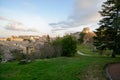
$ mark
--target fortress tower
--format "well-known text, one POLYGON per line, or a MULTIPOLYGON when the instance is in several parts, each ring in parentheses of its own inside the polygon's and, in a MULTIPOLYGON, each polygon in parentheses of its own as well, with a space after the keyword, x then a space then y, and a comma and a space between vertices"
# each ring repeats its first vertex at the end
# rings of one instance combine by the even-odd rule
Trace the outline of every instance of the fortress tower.
POLYGON ((88 27, 85 28, 84 27, 82 32, 85 33, 89 33, 90 32, 90 28, 88 27))

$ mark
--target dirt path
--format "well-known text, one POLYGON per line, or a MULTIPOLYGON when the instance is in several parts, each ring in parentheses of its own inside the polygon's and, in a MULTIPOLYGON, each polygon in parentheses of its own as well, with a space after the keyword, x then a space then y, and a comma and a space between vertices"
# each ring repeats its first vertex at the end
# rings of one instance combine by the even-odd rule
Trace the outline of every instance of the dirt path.
POLYGON ((77 51, 78 54, 84 56, 91 56, 86 54, 85 54, 79 51, 77 51))
POLYGON ((109 80, 120 80, 120 63, 117 63, 113 64, 108 65, 107 69, 106 67, 106 72, 109 78, 109 80))

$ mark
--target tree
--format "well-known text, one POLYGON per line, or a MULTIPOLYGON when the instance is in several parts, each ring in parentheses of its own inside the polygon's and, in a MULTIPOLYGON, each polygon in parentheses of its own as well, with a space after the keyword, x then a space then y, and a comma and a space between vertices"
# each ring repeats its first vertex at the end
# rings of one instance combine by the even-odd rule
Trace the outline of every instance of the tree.
POLYGON ((78 35, 80 36, 79 41, 81 43, 85 42, 84 41, 84 37, 86 33, 82 32, 78 35))
POLYGON ((50 42, 50 36, 48 34, 46 38, 47 42, 50 42))
MULTIPOLYGON (((119 17, 120 13, 119 15, 120 11, 120 0, 107 0, 107 1, 103 3, 102 7, 102 11, 101 9, 100 13, 103 18, 100 20, 99 26, 100 25, 99 29, 101 29, 101 27, 103 31, 104 29, 104 40, 102 36, 101 38, 99 34, 96 34, 97 38, 94 38, 96 42, 98 39, 98 42, 97 43, 101 45, 104 43, 106 46, 108 48, 113 50, 112 57, 116 57, 115 56, 117 52, 120 47, 117 45, 120 43, 118 39, 120 37, 118 36, 120 33, 120 15, 119 17), (100 42, 102 43, 99 43, 100 42)), ((101 32, 98 30, 96 33, 98 32, 99 33, 101 32)))
POLYGON ((76 41, 71 35, 67 35, 63 37, 62 42, 62 46, 63 54, 61 55, 66 56, 74 56, 74 55, 76 52, 76 47, 77 49, 76 44, 77 42, 76 41))
POLYGON ((7 38, 7 41, 11 41, 11 38, 7 38))
POLYGON ((3 54, 2 46, 4 46, 0 44, 0 61, 2 61, 2 52, 3 54))
POLYGON ((62 44, 62 40, 63 38, 58 37, 50 43, 53 45, 61 45, 62 44))
POLYGON ((60 56, 61 56, 63 52, 62 49, 62 40, 63 38, 58 37, 50 43, 52 44, 52 45, 54 49, 54 55, 55 57, 60 56))
POLYGON ((63 57, 64 56, 69 56, 67 57, 72 56, 74 56, 75 52, 76 54, 77 43, 76 39, 72 36, 71 35, 67 35, 61 38, 59 37, 55 39, 57 40, 52 41, 52 45, 56 47, 54 48, 57 53, 60 54, 61 51, 63 57), (58 49, 57 50, 57 48, 58 48, 58 49))
POLYGON ((26 58, 26 56, 23 52, 23 51, 19 49, 15 49, 10 51, 13 55, 16 61, 18 61, 26 58))
POLYGON ((105 40, 106 42, 105 37, 105 31, 103 27, 98 27, 100 28, 96 29, 97 30, 93 32, 97 35, 93 37, 94 41, 94 43, 93 43, 100 52, 100 54, 103 54, 103 50, 105 50, 105 47, 102 46, 105 45, 105 40))

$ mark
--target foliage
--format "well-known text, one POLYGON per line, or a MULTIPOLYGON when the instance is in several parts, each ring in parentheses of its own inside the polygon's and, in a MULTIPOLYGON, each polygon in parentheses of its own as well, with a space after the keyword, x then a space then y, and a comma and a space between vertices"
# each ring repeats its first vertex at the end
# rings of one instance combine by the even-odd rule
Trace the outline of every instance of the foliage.
POLYGON ((58 57, 61 56, 62 53, 61 46, 57 44, 53 44, 54 41, 53 41, 49 43, 48 42, 43 44, 44 45, 38 44, 38 46, 33 54, 35 55, 33 55, 34 59, 41 58, 41 59, 48 58, 58 57))
POLYGON ((2 60, 2 55, 0 51, 0 63, 2 60))
POLYGON ((77 43, 75 39, 75 38, 70 35, 67 35, 61 38, 60 37, 56 38, 57 39, 53 41, 52 44, 52 45, 56 46, 60 46, 62 49, 61 48, 62 52, 61 50, 62 56, 74 56, 75 52, 76 54, 76 47, 77 49, 76 45, 77 43))
POLYGON ((94 43, 93 43, 100 52, 100 54, 103 54, 103 52, 105 49, 106 48, 105 43, 106 42, 105 39, 105 32, 104 28, 100 27, 97 29, 95 29, 97 30, 93 32, 98 36, 95 36, 93 37, 94 41, 94 43))
POLYGON ((47 43, 43 45, 40 49, 41 54, 41 58, 49 58, 56 57, 54 56, 58 53, 55 53, 55 49, 54 48, 51 44, 47 43))
POLYGON ((23 39, 23 41, 28 41, 30 43, 33 41, 29 39, 23 39))
POLYGON ((115 55, 120 47, 117 45, 120 43, 118 39, 120 36, 118 36, 120 33, 120 13, 119 15, 120 11, 120 0, 107 0, 107 1, 103 3, 102 8, 102 10, 100 12, 101 16, 103 16, 102 20, 101 18, 99 25, 100 23, 100 27, 97 29, 96 34, 97 36, 93 39, 95 39, 95 44, 93 45, 97 46, 97 47, 102 45, 105 44, 108 49, 112 49, 113 51, 112 57, 115 57, 115 55))
POLYGON ((21 51, 23 50, 15 49, 13 50, 11 50, 11 52, 13 55, 16 61, 19 61, 23 59, 26 59, 26 55, 21 51))
POLYGON ((84 41, 84 37, 86 33, 81 32, 79 36, 80 36, 79 41, 81 43, 85 42, 84 41))
POLYGON ((7 41, 11 41, 11 38, 7 38, 7 41))
POLYGON ((3 51, 1 47, 3 46, 0 44, 0 61, 2 61, 2 55, 3 51))
POLYGON ((61 56, 63 52, 62 47, 62 38, 58 37, 53 41, 51 43, 54 48, 55 54, 55 56, 61 56))
POLYGON ((72 56, 76 53, 77 43, 75 39, 70 35, 65 35, 67 36, 64 36, 62 40, 62 44, 63 56, 72 56))
POLYGON ((53 45, 61 45, 62 43, 62 38, 60 37, 58 37, 50 43, 53 45))
POLYGON ((48 34, 46 38, 47 42, 50 42, 50 36, 48 34))

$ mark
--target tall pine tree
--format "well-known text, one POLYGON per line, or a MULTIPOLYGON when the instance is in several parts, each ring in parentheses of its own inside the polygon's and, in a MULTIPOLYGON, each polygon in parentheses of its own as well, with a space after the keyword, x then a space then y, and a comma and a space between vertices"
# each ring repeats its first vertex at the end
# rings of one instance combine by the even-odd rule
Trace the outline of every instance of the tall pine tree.
POLYGON ((102 20, 100 20, 99 24, 100 26, 95 33, 99 33, 100 31, 98 30, 102 29, 104 32, 104 39, 103 39, 98 35, 100 34, 96 34, 96 38, 94 38, 97 42, 102 45, 103 43, 104 41, 104 44, 108 47, 106 48, 111 49, 113 50, 112 57, 115 57, 116 53, 118 53, 118 49, 120 49, 120 40, 119 42, 120 36, 120 0, 107 0, 107 1, 103 3, 102 8, 102 10, 100 12, 101 16, 103 17, 102 20), (101 38, 102 40, 102 43, 100 43, 98 42, 101 42, 101 38))
POLYGON ((103 54, 103 49, 104 51, 106 47, 105 42, 105 32, 104 28, 100 27, 97 29, 95 29, 97 30, 93 32, 98 36, 94 36, 93 38, 94 40, 94 44, 96 47, 100 52, 100 54, 103 54))

